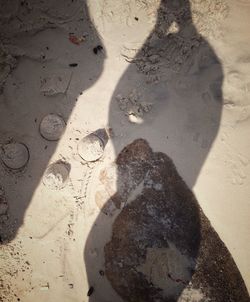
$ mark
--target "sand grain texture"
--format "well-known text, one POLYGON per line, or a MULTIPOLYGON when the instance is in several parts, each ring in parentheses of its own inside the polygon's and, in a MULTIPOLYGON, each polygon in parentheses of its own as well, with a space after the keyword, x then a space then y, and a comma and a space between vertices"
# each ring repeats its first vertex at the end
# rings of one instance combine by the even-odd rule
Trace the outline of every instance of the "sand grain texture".
POLYGON ((217 0, 180 0, 176 1, 160 0, 90 0, 48 0, 0 1, 0 257, 0 302, 77 301, 117 302, 126 301, 249 301, 246 290, 250 291, 249 198, 250 150, 250 72, 249 1, 217 0), (88 148, 78 152, 83 140, 93 134, 102 139, 95 144, 88 140, 88 148), (52 114, 55 119, 43 120, 52 114), (5 152, 7 146, 13 146, 12 150, 5 152), (91 296, 86 296, 91 287, 91 296))

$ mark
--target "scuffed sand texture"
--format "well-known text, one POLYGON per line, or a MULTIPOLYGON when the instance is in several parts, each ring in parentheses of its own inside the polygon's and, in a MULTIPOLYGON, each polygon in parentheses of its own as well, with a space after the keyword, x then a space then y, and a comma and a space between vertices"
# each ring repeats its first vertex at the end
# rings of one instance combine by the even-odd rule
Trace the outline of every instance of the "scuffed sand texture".
POLYGON ((215 0, 130 0, 50 0, 0 0, 0 301, 49 302, 63 301, 120 302, 124 301, 233 302, 249 301, 250 281, 250 206, 249 199, 250 155, 250 64, 250 0, 215 0))

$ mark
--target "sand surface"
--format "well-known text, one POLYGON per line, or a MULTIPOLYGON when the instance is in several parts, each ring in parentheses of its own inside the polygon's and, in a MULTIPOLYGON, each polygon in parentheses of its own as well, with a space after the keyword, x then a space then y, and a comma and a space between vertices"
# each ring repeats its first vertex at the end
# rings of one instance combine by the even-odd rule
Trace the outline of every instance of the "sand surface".
MULTIPOLYGON (((0 6, 0 160, 0 301, 54 301, 96 301, 100 302, 123 301, 113 283, 106 277, 107 259, 105 264, 104 246, 112 239, 112 226, 118 215, 142 193, 144 186, 139 182, 118 208, 109 199, 125 184, 136 181, 133 175, 121 176, 114 162, 123 148, 138 138, 145 139, 154 152, 162 152, 172 160, 180 176, 194 194, 199 205, 233 258, 250 293, 250 188, 249 184, 250 170, 250 0, 215 0, 165 1, 155 0, 92 0, 87 2, 78 0, 16 0, 0 1, 0 6), (91 133, 100 138, 101 142, 88 139, 91 133)), ((186 264, 186 259, 171 242, 169 248, 155 253, 149 250, 146 258, 149 263, 153 259, 174 259, 186 264)), ((222 301, 205 295, 203 290, 186 286, 176 301, 222 301)), ((149 268, 146 262, 137 267, 138 271, 146 276, 149 268)), ((163 287, 155 266, 153 279, 158 287, 163 287)), ((161 190, 161 184, 152 184, 154 190, 161 190)), ((187 272, 180 272, 189 279, 187 272)))

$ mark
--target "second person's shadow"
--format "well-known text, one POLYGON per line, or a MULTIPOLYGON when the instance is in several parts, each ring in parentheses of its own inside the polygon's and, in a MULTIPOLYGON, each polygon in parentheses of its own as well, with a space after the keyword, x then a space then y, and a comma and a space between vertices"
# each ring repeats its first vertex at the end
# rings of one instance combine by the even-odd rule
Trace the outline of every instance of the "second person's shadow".
MULTIPOLYGON (((240 274, 230 254, 210 224, 189 188, 193 188, 219 129, 222 109, 222 89, 223 73, 221 63, 210 45, 197 31, 192 21, 190 3, 186 0, 171 1, 163 0, 158 10, 158 18, 154 29, 121 78, 113 94, 110 105, 109 122, 114 134, 112 141, 117 157, 115 165, 117 174, 116 191, 104 205, 89 234, 85 248, 84 255, 90 288, 90 301, 152 301, 211 301, 249 301, 249 296, 240 274), (104 290, 107 281, 121 298, 113 298, 104 290), (92 257, 92 250, 100 250, 100 256, 104 248, 104 261, 92 257), (104 242, 105 233, 112 228, 112 236, 104 242), (102 263, 103 267, 97 267, 96 263, 102 263), (184 182, 178 172, 183 176, 184 182), (165 152, 153 152, 160 150, 165 152)), ((100 180, 110 193, 109 167, 101 172, 100 180)))

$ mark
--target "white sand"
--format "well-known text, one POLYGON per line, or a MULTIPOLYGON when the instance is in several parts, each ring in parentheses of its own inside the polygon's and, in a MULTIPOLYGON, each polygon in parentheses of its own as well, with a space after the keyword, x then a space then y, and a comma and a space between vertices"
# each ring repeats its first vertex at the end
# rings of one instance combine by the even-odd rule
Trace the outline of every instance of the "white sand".
MULTIPOLYGON (((180 174, 195 193, 201 206, 232 255, 250 292, 250 203, 249 199, 250 191, 249 181, 250 173, 250 31, 250 0, 234 1, 192 1, 193 23, 219 59, 224 76, 222 85, 223 103, 212 142, 205 142, 210 130, 203 118, 207 108, 196 106, 197 93, 205 89, 210 73, 199 79, 200 86, 195 88, 196 78, 187 79, 183 85, 175 79, 171 82, 166 73, 159 78, 148 76, 148 82, 129 80, 123 81, 124 73, 134 74, 130 62, 136 55, 155 26, 159 1, 150 0, 146 6, 143 0, 126 1, 120 0, 89 0, 89 11, 93 24, 86 19, 82 1, 25 1, 23 5, 13 0, 10 7, 4 1, 0 2, 2 48, 0 64, 1 70, 0 82, 5 82, 3 92, 0 96, 0 145, 11 141, 23 143, 29 148, 30 158, 25 168, 18 172, 6 169, 4 165, 0 164, 0 179, 9 205, 10 231, 14 231, 11 242, 0 247, 0 274, 3 280, 3 301, 52 301, 88 301, 86 294, 89 288, 83 258, 85 241, 100 210, 93 199, 99 183, 98 175, 101 168, 111 163, 121 149, 135 138, 142 137, 148 140, 152 148, 166 153, 172 158, 180 174), (102 160, 86 165, 78 154, 77 147, 79 141, 89 133, 104 127, 111 127, 114 133, 106 146, 102 160), (70 175, 66 185, 60 190, 52 190, 42 182, 42 177, 48 165, 60 160, 70 164, 70 175), (67 125, 64 133, 59 142, 46 141, 39 133, 39 125, 43 117, 51 113, 62 116, 67 125), (114 101, 119 93, 129 100, 122 109, 114 101), (80 39, 79 46, 69 42, 69 35, 72 31, 80 39), (105 48, 94 55, 93 48, 100 44, 105 48), (187 125, 185 132, 179 131, 186 121, 187 125), (94 32, 94 26, 99 34, 99 39, 94 32), (183 104, 185 98, 192 101, 183 104), (133 123, 128 121, 131 114, 133 123), (79 64, 70 68, 69 64, 79 64)), ((96 301, 120 301, 104 277, 96 286, 96 291, 102 287, 105 295, 89 299, 96 301)), ((98 248, 91 253, 95 267, 103 267, 103 254, 98 248)), ((109 239, 113 217, 110 218, 110 229, 103 230, 97 240, 100 246, 109 239)), ((172 24, 169 30, 173 33, 178 32, 178 24, 172 24)), ((157 62, 157 57, 151 57, 152 62, 157 62)))

